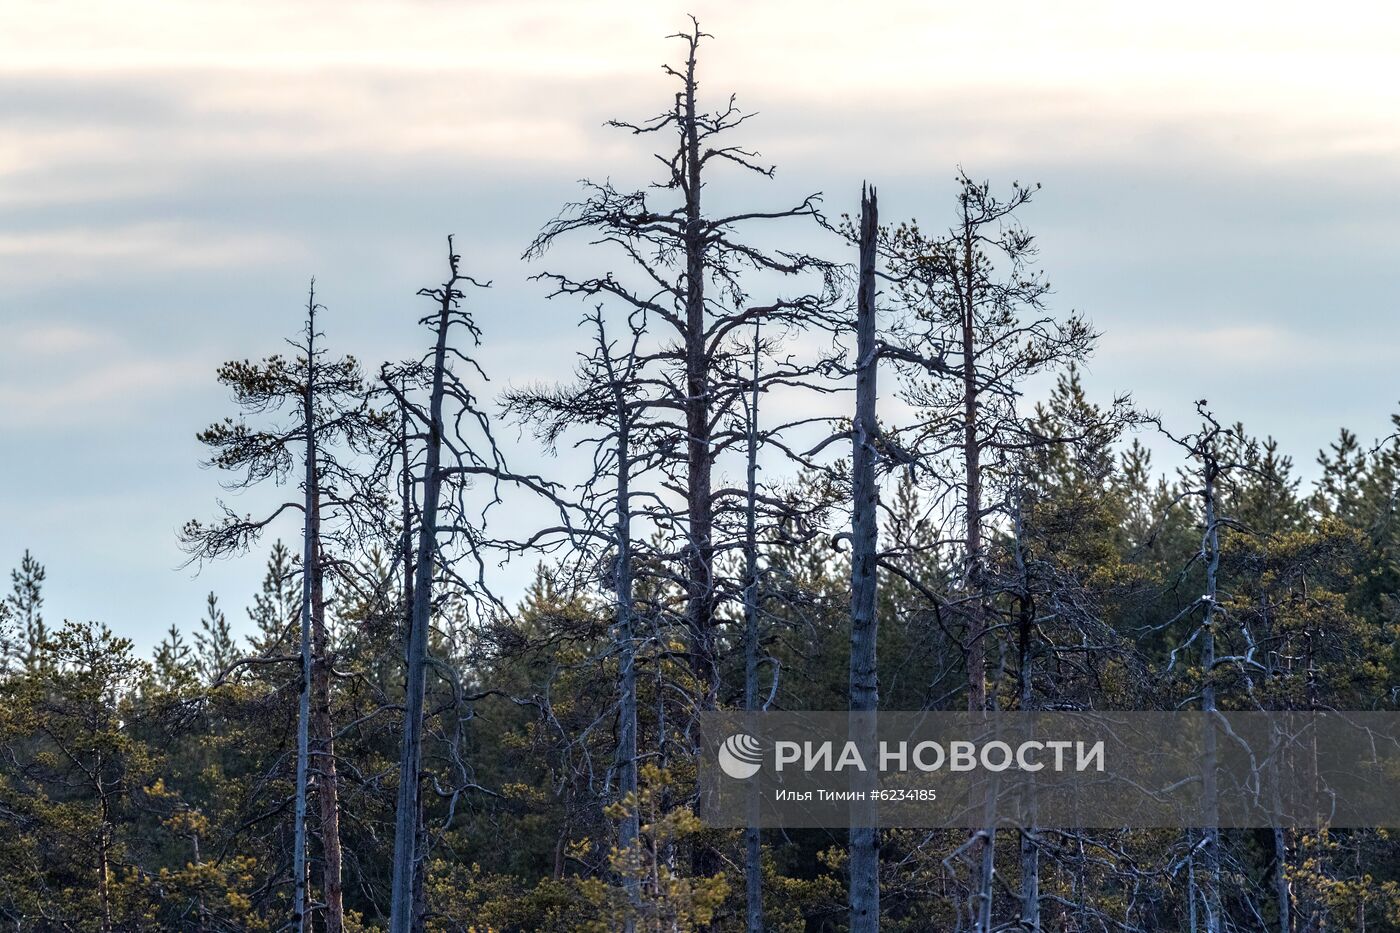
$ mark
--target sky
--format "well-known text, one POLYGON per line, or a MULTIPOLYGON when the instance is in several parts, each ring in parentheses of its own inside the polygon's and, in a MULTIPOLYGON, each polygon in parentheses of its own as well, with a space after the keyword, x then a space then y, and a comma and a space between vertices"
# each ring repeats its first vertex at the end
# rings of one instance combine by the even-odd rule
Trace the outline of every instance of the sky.
POLYGON ((418 287, 438 282, 449 232, 474 273, 495 283, 474 305, 487 336, 483 359, 498 386, 565 377, 580 346, 576 306, 549 302, 519 254, 586 176, 636 187, 654 176, 646 149, 604 121, 647 117, 667 107, 671 88, 659 65, 674 58, 688 12, 713 36, 701 60, 701 95, 758 112, 742 138, 779 167, 774 180, 741 191, 780 206, 818 190, 830 215, 856 210, 862 180, 879 184, 882 215, 941 226, 950 216, 956 166, 1004 186, 1014 179, 1044 185, 1022 219, 1037 235, 1056 310, 1084 312, 1104 335, 1085 382, 1100 399, 1125 390, 1179 432, 1192 428, 1192 402, 1205 397, 1221 417, 1278 439, 1308 479, 1316 454, 1345 424, 1367 439, 1386 435, 1400 395, 1400 282, 1400 8, 1382 3, 1108 2, 673 2, 238 0, 86 2, 7 0, 0 4, 0 567, 17 565, 26 547, 48 566, 46 617, 100 620, 148 649, 171 624, 193 628, 212 589, 239 631, 262 572, 262 553, 197 569, 184 566, 176 532, 186 519, 210 516, 220 496, 242 510, 266 499, 231 497, 201 462, 197 430, 234 410, 213 374, 220 361, 276 353, 297 326, 308 278, 316 275, 330 346, 376 365, 420 350, 418 287))

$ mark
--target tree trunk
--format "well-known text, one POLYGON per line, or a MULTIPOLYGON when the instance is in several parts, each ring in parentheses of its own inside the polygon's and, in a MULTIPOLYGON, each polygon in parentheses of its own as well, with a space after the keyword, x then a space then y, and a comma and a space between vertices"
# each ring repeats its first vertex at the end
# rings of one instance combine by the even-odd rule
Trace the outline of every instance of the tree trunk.
MULTIPOLYGON (((402 480, 402 531, 401 540, 403 567, 403 582, 404 632, 410 631, 412 624, 414 581, 415 572, 413 521, 413 481, 408 440, 408 416, 406 408, 400 407, 400 451, 403 465, 402 480)), ((415 871, 412 895, 412 917, 421 918, 426 915, 426 890, 422 871, 415 871)), ((426 839, 423 808, 424 803, 420 797, 417 803, 415 843, 416 857, 421 859, 426 851, 426 839)))
MULTIPOLYGON (((966 583, 968 614, 967 646, 968 708, 972 713, 987 710, 986 657, 987 615, 982 528, 981 451, 978 435, 979 395, 976 345, 975 228, 969 213, 968 194, 962 194, 962 296, 961 346, 963 389, 963 432, 966 527, 965 532, 966 583)), ((990 930, 994 879, 996 828, 990 822, 982 831, 983 841, 972 850, 980 856, 976 896, 977 908, 975 929, 980 933, 990 930)))
POLYGON ((1204 854, 1208 879, 1205 900, 1207 933, 1219 933, 1222 924, 1221 895, 1220 832, 1217 819, 1216 737, 1214 715, 1217 708, 1213 672, 1215 661, 1215 644, 1214 629, 1219 561, 1219 536, 1215 485, 1217 468, 1213 447, 1207 447, 1204 458, 1205 557, 1206 577, 1205 614, 1202 624, 1202 668, 1204 680, 1202 692, 1202 709, 1206 716, 1203 753, 1203 797, 1207 810, 1206 844, 1204 854))
POLYGON ((1021 839, 1021 929, 1028 931, 1041 931, 1040 904, 1040 878, 1039 849, 1035 826, 1031 824, 1023 831, 1021 839))
POLYGON ((423 930, 428 910, 426 890, 426 860, 429 852, 426 819, 426 802, 422 794, 419 794, 415 819, 416 830, 415 841, 415 867, 412 895, 412 918, 411 925, 414 930, 423 930))
MULTIPOLYGON (((402 508, 401 520, 402 528, 400 541, 401 557, 403 564, 402 595, 404 631, 411 629, 415 569, 413 547, 413 481, 408 439, 409 430, 407 408, 400 405, 400 435, 398 441, 402 463, 401 486, 402 508)), ((407 392, 406 380, 401 390, 407 392)))
POLYGON ((692 43, 688 58, 684 93, 681 101, 684 136, 684 186, 686 221, 684 244, 686 263, 685 288, 685 339, 687 462, 687 498, 688 530, 686 575, 688 624, 691 630, 693 664, 698 683, 700 709, 709 710, 717 706, 718 676, 713 630, 714 600, 713 584, 711 408, 709 361, 706 344, 704 280, 705 273, 706 233, 701 213, 701 158, 696 106, 696 47, 692 43))
POLYGON ((966 519, 965 536, 965 579, 967 591, 968 621, 967 641, 968 709, 974 712, 986 710, 986 665, 984 585, 980 456, 980 445, 977 434, 979 401, 975 337, 976 317, 974 231, 968 212, 967 194, 962 199, 963 218, 962 313, 960 350, 963 386, 962 397, 963 406, 964 490, 966 519))
MULTIPOLYGON (((1018 618, 1019 691, 1020 709, 1022 713, 1030 713, 1035 709, 1034 684, 1035 664, 1033 638, 1035 607, 1022 544, 1023 528, 1021 504, 1018 500, 1014 517, 1015 539, 1015 560, 1021 583, 1018 618)), ((1029 818, 1021 836, 1021 913, 1020 917, 1021 929, 1035 933, 1041 930, 1040 901, 1040 852, 1035 817, 1037 810, 1033 777, 1027 809, 1029 818)))
MULTIPOLYGON (((758 420, 759 392, 759 328, 755 325, 751 396, 748 414, 745 531, 744 645, 745 659, 745 710, 751 714, 758 709, 758 693, 760 586, 758 563, 757 522, 758 420)), ((745 868, 747 929, 752 933, 763 933, 762 865, 761 834, 757 824, 757 784, 749 788, 749 821, 745 831, 745 868)))
MULTIPOLYGON (((1292 897, 1287 873, 1288 865, 1288 831, 1282 827, 1276 826, 1267 832, 1273 853, 1272 876, 1278 924, 1278 933, 1292 933, 1293 927, 1292 897)), ((1281 777, 1282 737, 1280 725, 1276 721, 1270 727, 1269 780, 1272 802, 1275 813, 1282 813, 1281 777)), ((1277 663, 1279 656, 1278 651, 1270 651, 1265 654, 1268 665, 1265 677, 1272 678, 1278 676, 1277 663)), ((1261 613, 1266 621, 1266 632, 1272 631, 1272 613, 1266 597, 1261 595, 1260 600, 1261 613)))
POLYGON ((112 921, 110 879, 110 859, 109 855, 111 835, 110 826, 110 809, 107 792, 102 779, 103 761, 99 755, 96 770, 100 812, 100 819, 98 845, 98 888, 101 915, 100 920, 101 933, 111 933, 113 926, 112 921))
POLYGON ((437 320, 421 505, 412 607, 406 649, 405 711, 402 737, 392 873, 390 933, 412 933, 415 927, 414 892, 416 874, 420 871, 418 838, 420 767, 433 575, 437 547, 437 517, 442 478, 440 471, 444 429, 443 421, 444 383, 450 320, 454 292, 451 284, 444 289, 437 320))
POLYGON ((319 495, 315 424, 315 303, 313 290, 308 301, 306 368, 303 401, 303 429, 305 436, 304 479, 304 527, 302 565, 302 600, 300 616, 300 658, 301 664, 297 732, 297 752, 295 778, 293 873, 294 884, 294 919, 298 933, 310 933, 307 879, 307 853, 306 834, 313 655, 311 638, 314 579, 318 558, 315 538, 317 509, 319 495))
POLYGON ((1274 827, 1272 831, 1274 851, 1274 866, 1273 879, 1275 890, 1279 933, 1293 933, 1291 893, 1287 875, 1288 856, 1286 830, 1281 827, 1274 827))
MULTIPOLYGON (((619 832, 619 849, 629 860, 623 886, 634 910, 641 905, 641 880, 629 866, 639 844, 640 832, 637 731, 637 686, 635 662, 635 635, 633 621, 633 597, 630 510, 630 425, 624 386, 614 381, 613 390, 615 411, 617 416, 616 541, 615 595, 616 637, 619 656, 619 740, 617 753, 620 772, 619 791, 626 805, 619 832)), ((629 916, 627 928, 632 929, 635 920, 629 916)))
MULTIPOLYGON (((204 933, 207 927, 208 913, 202 889, 197 900, 197 923, 196 930, 200 933, 204 933)), ((199 868, 202 864, 200 837, 198 832, 193 832, 192 837, 192 854, 194 867, 199 868)))
MULTIPOLYGON (((877 358, 875 308, 875 269, 878 220, 876 192, 863 190, 860 236, 860 275, 857 312, 857 362, 855 416, 853 423, 852 493, 851 612, 849 691, 849 709, 859 724, 855 727, 871 750, 874 744, 873 717, 878 705, 877 650, 878 619, 877 610, 878 487, 876 477, 876 442, 877 358)), ((879 847, 878 830, 864 821, 849 831, 849 896, 851 933, 876 933, 880 920, 879 847)), ((867 817, 871 810, 860 808, 867 817)))
POLYGON ((320 515, 318 501, 313 516, 313 540, 317 556, 313 577, 312 606, 312 646, 313 650, 311 728, 316 757, 315 784, 321 815, 320 833, 323 859, 322 876, 325 933, 342 933, 344 926, 342 875, 342 855, 339 828, 338 780, 334 746, 334 732, 330 706, 330 673, 331 663, 325 617, 324 566, 320 553, 320 515))

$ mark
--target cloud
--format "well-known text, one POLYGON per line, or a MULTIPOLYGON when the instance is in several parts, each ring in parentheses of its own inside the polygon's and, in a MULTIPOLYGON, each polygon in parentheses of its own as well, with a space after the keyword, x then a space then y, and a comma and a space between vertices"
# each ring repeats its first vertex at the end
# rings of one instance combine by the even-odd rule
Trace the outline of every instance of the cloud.
POLYGON ((1265 325, 1218 327, 1149 327, 1110 333, 1101 338, 1100 351, 1104 355, 1163 356, 1190 362, 1194 365, 1223 365, 1254 367, 1277 365, 1294 358, 1308 345, 1301 335, 1265 325))
MULTIPOLYGON (((623 139, 598 127, 608 116, 643 117, 665 107, 673 83, 656 65, 677 55, 678 44, 663 37, 684 24, 684 4, 585 6, 553 0, 517 4, 368 2, 330 8, 324 3, 206 2, 195 4, 132 0, 118 8, 69 3, 10 3, 0 22, 0 172, 37 174, 55 163, 79 166, 141 164, 156 178, 195 161, 313 159, 345 154, 384 160, 447 153, 466 163, 570 165, 615 151, 623 139)), ((1116 159, 1183 152, 1269 163, 1352 156, 1391 157, 1400 152, 1400 85, 1390 79, 1400 16, 1372 8, 1365 17, 1318 19, 1284 4, 1262 19, 1249 7, 1192 2, 1170 8, 1088 2, 963 8, 902 0, 865 8, 778 0, 735 13, 732 4, 699 3, 702 22, 719 37, 704 52, 703 91, 715 106, 734 88, 742 105, 768 111, 759 131, 766 143, 790 143, 786 156, 832 160, 863 152, 872 167, 929 165, 930 154, 947 152, 951 160, 1003 161, 1029 151, 1044 159, 1116 159)))
POLYGON ((23 231, 0 232, 0 284, 41 279, 66 281, 109 274, 113 268, 137 265, 148 271, 194 270, 241 267, 283 260, 300 252, 295 241, 276 233, 254 233, 214 229, 195 222, 150 222, 23 231))
POLYGON ((150 400, 209 384, 209 364, 189 359, 164 357, 132 348, 122 337, 98 329, 67 323, 0 328, 0 430, 45 429, 108 426, 143 415, 150 400))
POLYGON ((4 336, 9 352, 22 356, 59 357, 79 351, 92 349, 102 344, 103 340, 96 331, 68 324, 30 326, 4 336))

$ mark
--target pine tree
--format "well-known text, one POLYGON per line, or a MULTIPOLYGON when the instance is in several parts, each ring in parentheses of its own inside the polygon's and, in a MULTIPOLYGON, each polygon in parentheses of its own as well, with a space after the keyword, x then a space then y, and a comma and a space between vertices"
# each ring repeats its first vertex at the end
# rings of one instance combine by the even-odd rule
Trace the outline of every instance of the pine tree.
POLYGON ((261 657, 285 655, 295 651, 299 635, 300 590, 297 580, 298 570, 290 550, 279 540, 274 542, 270 551, 261 590, 254 598, 254 603, 247 611, 255 631, 247 638, 254 655, 261 657))
POLYGON ((43 656, 42 647, 49 633, 42 614, 43 598, 43 585, 46 579, 46 568, 26 550, 19 567, 11 572, 12 590, 4 599, 4 614, 0 621, 0 641, 0 671, 10 666, 33 672, 42 662, 43 656), (6 635, 6 626, 12 634, 6 635))
POLYGON ((172 623, 166 635, 158 645, 153 658, 153 670, 155 683, 166 689, 184 686, 195 679, 197 672, 197 662, 193 648, 185 640, 178 627, 172 623))
MULTIPOLYGON (((325 860, 323 917, 331 933, 343 930, 338 791, 330 692, 332 662, 325 611, 325 584, 333 526, 377 530, 380 498, 349 461, 383 438, 383 421, 370 404, 358 362, 353 357, 329 358, 321 344, 316 315, 325 309, 316 300, 314 279, 307 297, 304 331, 291 345, 298 355, 291 360, 275 354, 258 362, 232 361, 219 368, 219 380, 233 390, 242 417, 293 413, 284 423, 258 424, 226 417, 199 434, 199 439, 214 451, 210 464, 242 475, 231 485, 245 489, 269 480, 282 485, 294 471, 302 477, 300 500, 283 501, 259 519, 238 515, 221 503, 223 516, 215 523, 188 522, 182 530, 183 542, 195 561, 245 552, 282 513, 301 511, 302 541, 298 635, 301 673, 294 827, 303 840, 313 757, 325 860)), ((304 872, 306 845, 294 845, 297 929, 308 930, 311 916, 304 872)), ((281 592, 265 593, 268 603, 253 607, 263 627, 255 639, 266 642, 278 628, 274 615, 286 600, 281 592)), ((278 566, 270 586, 281 591, 285 567, 278 566)))
POLYGON ((219 606, 217 595, 210 591, 207 598, 205 615, 201 620, 195 634, 195 650, 196 667, 201 678, 207 683, 212 683, 239 658, 238 648, 225 614, 219 606))

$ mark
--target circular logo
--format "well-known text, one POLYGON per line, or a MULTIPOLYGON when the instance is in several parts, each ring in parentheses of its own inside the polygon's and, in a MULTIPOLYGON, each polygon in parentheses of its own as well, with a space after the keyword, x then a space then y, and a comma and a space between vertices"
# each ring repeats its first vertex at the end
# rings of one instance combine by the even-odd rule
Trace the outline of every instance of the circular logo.
POLYGON ((737 733, 732 735, 723 742, 718 751, 718 762, 724 773, 733 779, 744 780, 753 777, 762 767, 762 744, 757 738, 744 733, 737 733))

